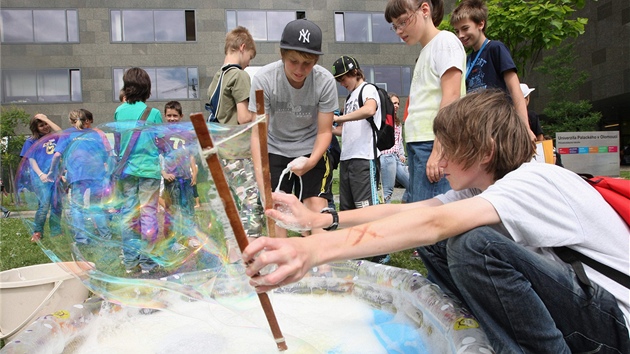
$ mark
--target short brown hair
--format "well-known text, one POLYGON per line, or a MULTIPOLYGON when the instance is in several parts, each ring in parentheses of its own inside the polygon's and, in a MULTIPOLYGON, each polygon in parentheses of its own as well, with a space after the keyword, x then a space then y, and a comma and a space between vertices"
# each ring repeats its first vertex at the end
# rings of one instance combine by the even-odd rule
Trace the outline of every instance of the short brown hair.
POLYGON ((512 103, 503 91, 494 90, 483 90, 468 94, 440 110, 434 121, 433 130, 436 138, 441 144, 443 157, 460 164, 466 169, 479 162, 487 156, 492 156, 486 167, 486 172, 493 174, 495 181, 532 159, 535 152, 535 146, 529 137, 528 128, 518 115, 512 103))
POLYGON ((485 33, 487 25, 488 13, 488 8, 483 0, 462 0, 460 4, 453 10, 450 20, 451 25, 458 22, 462 20, 469 19, 478 25, 484 22, 484 26, 481 31, 485 33))
POLYGON ((141 68, 137 67, 133 67, 124 72, 123 79, 124 84, 123 89, 126 100, 129 104, 133 104, 139 101, 144 102, 151 96, 151 81, 147 72, 141 68))
POLYGON ((252 60, 256 55, 256 46, 253 38, 247 28, 240 26, 238 26, 226 34, 224 52, 226 55, 231 51, 237 51, 240 49, 241 45, 245 44, 245 49, 254 51, 253 52, 252 60))
POLYGON ((164 111, 165 115, 168 109, 172 109, 177 111, 180 116, 183 116, 183 113, 181 103, 178 101, 170 101, 165 104, 164 111))

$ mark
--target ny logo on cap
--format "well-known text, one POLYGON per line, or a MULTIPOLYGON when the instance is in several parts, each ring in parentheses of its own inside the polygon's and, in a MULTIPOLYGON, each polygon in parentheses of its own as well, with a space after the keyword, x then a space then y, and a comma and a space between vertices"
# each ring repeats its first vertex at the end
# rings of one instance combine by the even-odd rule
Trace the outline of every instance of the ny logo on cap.
POLYGON ((301 41, 303 43, 310 43, 310 33, 308 29, 301 29, 300 32, 299 36, 298 41, 301 41))

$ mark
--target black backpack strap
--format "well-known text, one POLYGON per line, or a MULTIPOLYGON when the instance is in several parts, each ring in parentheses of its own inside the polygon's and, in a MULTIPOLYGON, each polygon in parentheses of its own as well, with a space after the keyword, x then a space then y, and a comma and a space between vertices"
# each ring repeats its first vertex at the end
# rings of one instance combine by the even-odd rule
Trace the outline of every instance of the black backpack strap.
MULTIPOLYGON (((221 73, 219 77, 219 80, 215 89, 210 97, 209 102, 205 104, 205 109, 210 112, 214 114, 218 113, 218 107, 220 103, 221 93, 222 80, 225 74, 230 70, 235 68, 242 69, 242 67, 238 64, 227 64, 221 67, 221 73), (216 101, 216 107, 213 107, 213 102, 216 101), (214 112, 212 111, 214 108, 214 112)), ((208 122, 214 121, 218 121, 217 117, 212 115, 208 117, 208 122)))
POLYGON ((553 249, 557 256, 565 262, 570 264, 574 270, 579 280, 584 284, 590 287, 591 285, 590 281, 587 276, 582 264, 585 264, 595 270, 627 288, 630 288, 630 276, 610 267, 598 262, 587 256, 567 247, 554 247, 553 249))

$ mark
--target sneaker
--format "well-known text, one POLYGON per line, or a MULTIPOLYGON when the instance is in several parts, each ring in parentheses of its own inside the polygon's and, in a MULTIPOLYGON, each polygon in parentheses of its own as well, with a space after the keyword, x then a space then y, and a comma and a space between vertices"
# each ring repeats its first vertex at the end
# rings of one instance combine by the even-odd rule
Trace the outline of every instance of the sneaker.
POLYGON ((42 236, 41 232, 34 232, 32 235, 30 242, 36 242, 41 240, 42 236))
POLYGON ((8 210, 3 213, 4 214, 4 218, 8 218, 10 216, 11 212, 12 211, 8 210))

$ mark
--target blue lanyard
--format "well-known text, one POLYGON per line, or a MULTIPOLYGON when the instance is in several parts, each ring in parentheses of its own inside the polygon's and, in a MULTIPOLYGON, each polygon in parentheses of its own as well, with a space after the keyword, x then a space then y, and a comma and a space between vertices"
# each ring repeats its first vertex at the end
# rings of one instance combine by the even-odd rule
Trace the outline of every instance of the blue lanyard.
POLYGON ((467 80, 471 71, 475 64, 478 59, 479 56, 489 41, 487 38, 486 38, 480 49, 477 54, 475 58, 472 62, 470 62, 467 68, 467 70, 465 78, 467 80))

